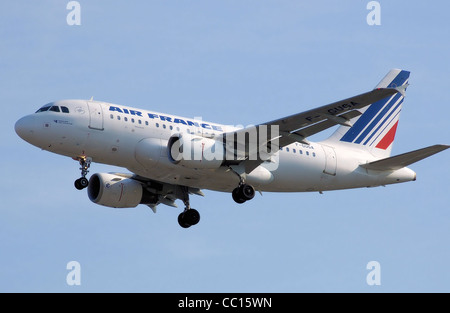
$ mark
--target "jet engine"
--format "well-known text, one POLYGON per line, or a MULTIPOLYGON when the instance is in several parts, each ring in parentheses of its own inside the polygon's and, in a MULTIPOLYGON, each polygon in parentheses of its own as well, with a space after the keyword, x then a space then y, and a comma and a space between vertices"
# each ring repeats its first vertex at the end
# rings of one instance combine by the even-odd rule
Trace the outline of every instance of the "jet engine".
POLYGON ((88 187, 88 196, 91 201, 97 204, 109 207, 118 208, 130 208, 135 207, 139 204, 147 204, 157 201, 156 195, 151 194, 146 190, 142 186, 138 181, 113 174, 107 173, 98 173, 91 176, 88 187))
POLYGON ((168 142, 168 157, 171 162, 188 168, 209 169, 217 169, 222 165, 225 159, 225 150, 222 142, 212 139, 190 134, 178 134, 171 137, 168 142))

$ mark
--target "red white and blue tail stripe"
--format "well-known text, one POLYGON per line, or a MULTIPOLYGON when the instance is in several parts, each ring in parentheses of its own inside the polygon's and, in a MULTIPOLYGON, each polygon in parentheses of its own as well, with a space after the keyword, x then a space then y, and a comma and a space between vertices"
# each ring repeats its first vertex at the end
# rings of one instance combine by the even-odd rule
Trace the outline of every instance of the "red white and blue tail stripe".
MULTIPOLYGON (((410 72, 398 69, 392 69, 385 77, 375 88, 397 88, 401 91, 388 98, 379 101, 372 104, 362 111, 363 114, 356 118, 356 121, 352 121, 353 125, 351 128, 341 128, 336 132, 339 136, 341 142, 349 143, 359 145, 363 148, 369 150, 373 155, 386 157, 390 155, 396 132, 404 98, 404 92, 408 84, 410 72)), ((334 140, 338 139, 334 136, 334 140)))

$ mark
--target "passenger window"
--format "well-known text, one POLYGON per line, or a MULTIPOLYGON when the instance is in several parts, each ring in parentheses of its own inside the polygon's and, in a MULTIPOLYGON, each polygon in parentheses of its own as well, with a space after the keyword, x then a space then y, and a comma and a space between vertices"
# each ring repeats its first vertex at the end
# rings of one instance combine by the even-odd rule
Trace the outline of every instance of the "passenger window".
POLYGON ((61 106, 61 111, 64 113, 69 113, 69 109, 67 107, 63 106, 61 106))
POLYGON ((127 122, 128 120, 128 118, 126 117, 124 117, 124 121, 127 122))
POLYGON ((289 148, 286 148, 286 151, 289 152, 289 148))
POLYGON ((149 125, 148 121, 145 121, 145 125, 148 126, 149 125))
POLYGON ((142 121, 140 120, 138 120, 138 124, 142 124, 142 121))
POLYGON ((163 123, 163 128, 166 129, 166 125, 164 124, 163 123))
POLYGON ((159 123, 156 123, 156 127, 159 128, 159 123))
POLYGON ((293 149, 293 153, 296 153, 296 149, 293 149))
POLYGON ((60 112, 60 110, 58 106, 52 106, 50 109, 50 111, 56 112, 60 112))
POLYGON ((316 157, 316 155, 314 151, 312 154, 313 157, 316 157))
POLYGON ((120 116, 119 116, 117 116, 117 120, 119 120, 120 122, 121 118, 120 116))
POLYGON ((306 151, 306 155, 309 156, 309 151, 306 151))
POLYGON ((300 149, 299 152, 302 156, 303 152, 302 149, 301 151, 300 149))
POLYGON ((114 118, 113 114, 111 114, 110 117, 112 120, 114 118))
POLYGON ((135 123, 135 119, 133 117, 131 120, 132 123, 135 123))
POLYGON ((173 126, 168 127, 171 129, 169 130, 173 130, 173 126))

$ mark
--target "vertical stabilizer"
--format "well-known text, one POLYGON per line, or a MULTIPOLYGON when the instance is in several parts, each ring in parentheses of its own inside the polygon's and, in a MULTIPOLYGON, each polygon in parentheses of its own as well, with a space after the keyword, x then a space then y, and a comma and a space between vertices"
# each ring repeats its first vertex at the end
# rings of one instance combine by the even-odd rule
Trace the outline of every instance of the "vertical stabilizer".
POLYGON ((376 87, 376 89, 381 88, 396 88, 399 92, 391 96, 372 104, 361 110, 362 115, 351 120, 352 127, 340 126, 336 132, 327 140, 328 144, 338 143, 351 145, 354 147, 365 149, 374 156, 378 158, 384 158, 390 156, 398 124, 400 114, 409 78, 410 72, 398 69, 393 69, 386 75, 376 87))

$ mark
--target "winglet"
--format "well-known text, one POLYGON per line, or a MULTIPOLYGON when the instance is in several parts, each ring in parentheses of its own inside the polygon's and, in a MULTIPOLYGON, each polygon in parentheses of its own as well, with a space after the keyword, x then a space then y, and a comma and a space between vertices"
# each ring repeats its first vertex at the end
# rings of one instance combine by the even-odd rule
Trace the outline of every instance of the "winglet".
POLYGON ((405 84, 401 86, 393 88, 398 91, 398 92, 402 94, 403 97, 407 96, 406 95, 406 90, 409 85, 408 83, 405 84))

